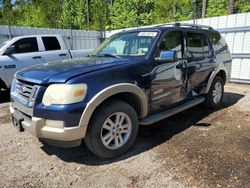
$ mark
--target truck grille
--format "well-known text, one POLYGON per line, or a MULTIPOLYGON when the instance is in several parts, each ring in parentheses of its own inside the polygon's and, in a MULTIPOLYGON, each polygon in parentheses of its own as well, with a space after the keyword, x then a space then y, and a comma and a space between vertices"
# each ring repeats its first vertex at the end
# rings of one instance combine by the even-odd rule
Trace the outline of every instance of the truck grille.
POLYGON ((19 81, 17 81, 16 84, 16 90, 17 94, 23 98, 28 99, 29 99, 33 96, 31 96, 33 92, 33 86, 23 82, 19 81))

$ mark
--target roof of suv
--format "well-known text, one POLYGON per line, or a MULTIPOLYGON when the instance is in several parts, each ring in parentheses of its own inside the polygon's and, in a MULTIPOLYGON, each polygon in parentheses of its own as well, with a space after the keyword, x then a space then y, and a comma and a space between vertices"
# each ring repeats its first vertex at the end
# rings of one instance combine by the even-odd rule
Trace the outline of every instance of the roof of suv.
POLYGON ((139 28, 129 30, 125 30, 122 32, 127 32, 144 31, 164 31, 171 28, 180 28, 194 30, 211 31, 215 31, 211 26, 201 25, 195 24, 179 23, 176 23, 172 24, 166 24, 151 26, 147 26, 139 28))

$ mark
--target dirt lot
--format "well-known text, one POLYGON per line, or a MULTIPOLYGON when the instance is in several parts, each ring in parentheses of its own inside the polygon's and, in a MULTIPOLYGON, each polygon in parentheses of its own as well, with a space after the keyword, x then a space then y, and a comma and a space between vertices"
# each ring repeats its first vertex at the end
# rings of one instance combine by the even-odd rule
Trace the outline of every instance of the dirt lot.
POLYGON ((0 187, 29 187, 33 186, 38 187, 224 187, 250 187, 250 85, 245 85, 227 84, 222 108, 215 111, 206 109, 201 105, 193 108, 149 127, 141 127, 139 131, 138 138, 134 147, 126 154, 117 159, 109 160, 103 160, 94 156, 87 150, 86 146, 72 149, 64 149, 48 146, 43 146, 38 140, 27 133, 17 133, 16 129, 10 124, 8 105, 9 105, 7 92, 4 92, 0 99, 0 187))

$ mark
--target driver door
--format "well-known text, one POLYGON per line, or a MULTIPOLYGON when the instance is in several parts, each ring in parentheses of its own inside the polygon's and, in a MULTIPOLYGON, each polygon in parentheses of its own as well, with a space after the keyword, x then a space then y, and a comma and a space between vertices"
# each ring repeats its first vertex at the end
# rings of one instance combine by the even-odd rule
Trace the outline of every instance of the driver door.
POLYGON ((17 71, 23 68, 39 64, 45 63, 45 59, 44 58, 39 51, 39 47, 38 45, 37 38, 35 37, 30 37, 26 38, 20 39, 19 40, 12 44, 12 46, 15 46, 15 51, 10 55, 6 55, 2 56, 3 67, 4 67, 9 83, 11 83, 14 75, 17 71))
POLYGON ((176 51, 176 56, 175 61, 171 62, 165 62, 163 61, 159 63, 154 61, 155 67, 151 75, 151 112, 163 110, 176 103, 186 98, 187 96, 187 76, 185 67, 187 67, 187 62, 184 58, 184 36, 182 30, 172 30, 167 32, 161 41, 158 49, 156 53, 156 58, 160 57, 161 52, 172 51, 176 51))

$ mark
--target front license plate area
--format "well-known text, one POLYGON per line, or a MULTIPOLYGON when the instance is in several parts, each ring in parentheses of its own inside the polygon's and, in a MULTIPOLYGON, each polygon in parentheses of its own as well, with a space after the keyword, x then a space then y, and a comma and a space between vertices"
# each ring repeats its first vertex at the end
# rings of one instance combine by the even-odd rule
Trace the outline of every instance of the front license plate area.
POLYGON ((23 132, 24 130, 22 125, 22 121, 24 121, 24 119, 21 114, 21 113, 15 111, 12 116, 12 122, 14 127, 16 127, 16 128, 19 132, 23 132))

